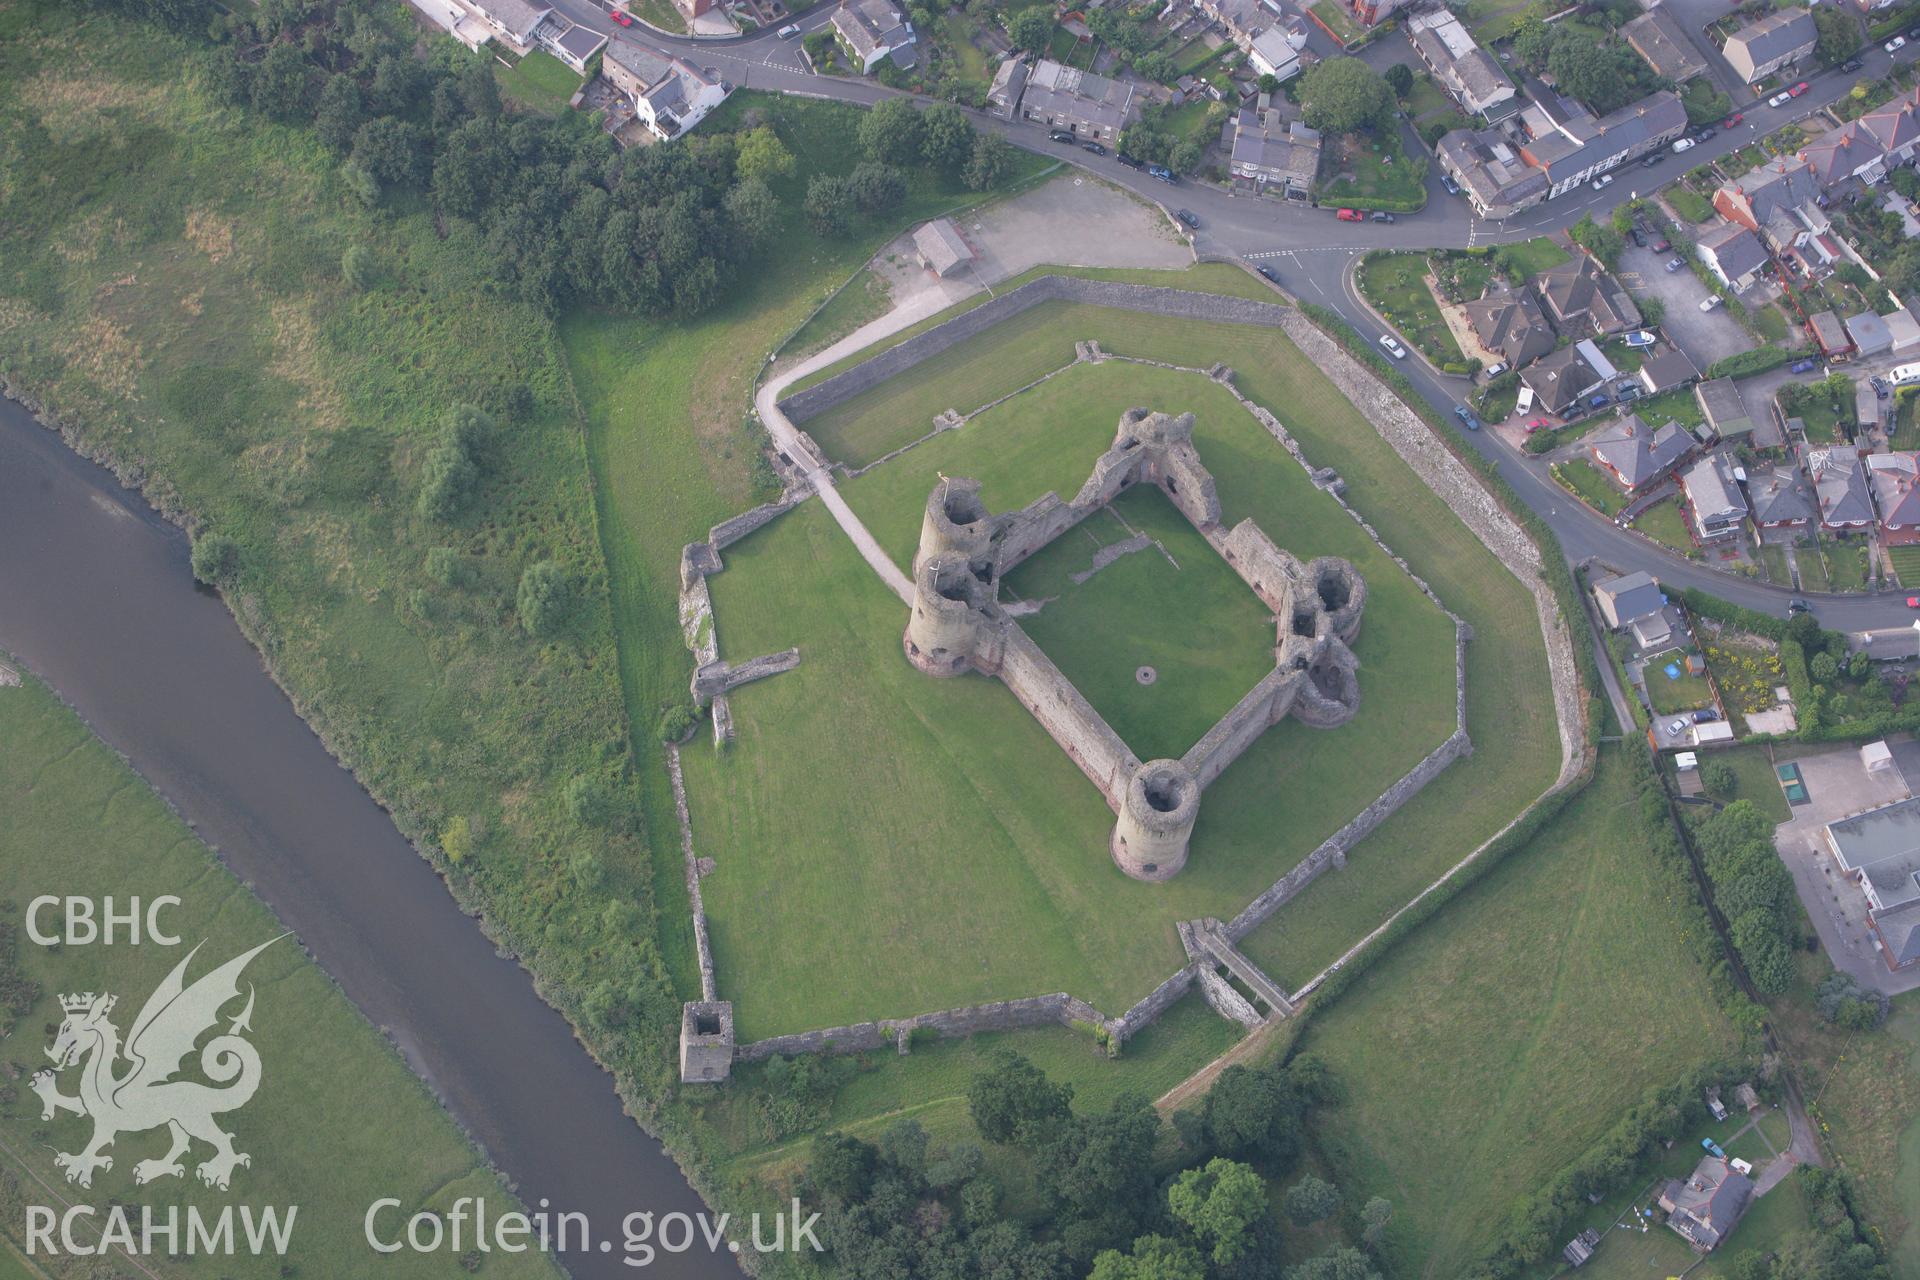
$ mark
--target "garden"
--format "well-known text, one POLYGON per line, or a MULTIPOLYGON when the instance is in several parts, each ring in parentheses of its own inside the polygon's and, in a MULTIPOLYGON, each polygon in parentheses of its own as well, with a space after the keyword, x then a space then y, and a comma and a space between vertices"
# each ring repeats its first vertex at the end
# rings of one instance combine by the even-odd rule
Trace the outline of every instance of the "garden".
POLYGON ((1628 499, 1615 482, 1591 462, 1584 458, 1576 458, 1551 465, 1550 471, 1555 480, 1576 497, 1607 516, 1616 515, 1627 506, 1628 499))
POLYGON ((1634 530, 1689 558, 1698 559, 1701 553, 1694 539, 1685 509, 1678 498, 1659 500, 1648 506, 1633 519, 1631 526, 1634 530))
POLYGON ((1704 675, 1692 674, 1689 670, 1689 653, 1682 648, 1676 647, 1647 657, 1643 662, 1642 677, 1653 711, 1662 716, 1713 706, 1712 688, 1704 675))
POLYGON ((1343 134, 1329 142, 1321 171, 1333 176, 1316 186, 1315 201, 1324 206, 1337 205, 1409 213, 1423 208, 1427 199, 1426 178, 1430 161, 1425 153, 1407 155, 1398 131, 1382 131, 1381 137, 1365 133, 1343 134))
POLYGON ((1440 368, 1466 369, 1466 357, 1446 322, 1426 280, 1428 265, 1426 255, 1416 252, 1374 252, 1362 260, 1355 277, 1361 292, 1389 324, 1411 345, 1440 368))
POLYGON ((1744 716, 1766 711, 1776 704, 1775 689, 1785 684, 1784 668, 1776 649, 1722 635, 1704 645, 1704 656, 1727 710, 1744 716))

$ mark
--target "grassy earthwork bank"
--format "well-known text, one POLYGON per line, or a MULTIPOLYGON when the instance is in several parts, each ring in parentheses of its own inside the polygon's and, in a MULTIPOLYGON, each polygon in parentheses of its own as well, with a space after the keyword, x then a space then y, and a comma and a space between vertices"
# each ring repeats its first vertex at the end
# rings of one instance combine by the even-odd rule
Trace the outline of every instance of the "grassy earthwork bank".
MULTIPOLYGON (((283 932, 273 917, 140 779, 41 684, 31 678, 0 693, 0 893, 0 925, 39 996, 0 1043, 0 1054, 30 1071, 45 1065, 43 1028, 61 1022, 60 994, 109 991, 119 998, 112 1020, 125 1035, 153 989, 196 943, 204 946, 185 977, 190 981, 283 932), (41 894, 146 901, 172 893, 182 902, 161 918, 181 946, 42 946, 24 936, 24 905, 41 894)), ((372 1200, 396 1196, 407 1215, 480 1194, 504 1206, 510 1195, 393 1050, 289 937, 260 952, 241 979, 257 996, 251 1026, 262 1064, 259 1091, 247 1105, 220 1117, 252 1164, 235 1170, 230 1192, 203 1187, 192 1170, 211 1150, 196 1143, 184 1179, 162 1179, 139 1190, 136 1203, 217 1215, 228 1202, 298 1207, 285 1263, 304 1275, 362 1275, 376 1265, 361 1223, 372 1200)), ((90 1194, 65 1184, 53 1153, 82 1150, 92 1130, 87 1119, 66 1114, 48 1123, 22 1072, 9 1071, 0 1092, 1 1241, 23 1249, 24 1205, 133 1198, 135 1162, 164 1154, 165 1131, 125 1134, 114 1143, 112 1169, 96 1172, 90 1194)), ((281 1277, 283 1258, 244 1253, 169 1263, 167 1275, 281 1277)), ((489 1276, 558 1276, 539 1254, 490 1257, 489 1276)), ((405 1275, 466 1275, 456 1253, 407 1257, 405 1275)), ((40 1275, 0 1248, 0 1274, 40 1275)), ((59 1077, 63 1094, 77 1092, 77 1070, 59 1077)))
POLYGON ((1385 1245, 1394 1274, 1458 1274, 1496 1236, 1508 1209, 1600 1137, 1651 1088, 1731 1052, 1739 1043, 1684 935, 1695 923, 1684 873, 1649 850, 1638 828, 1630 775, 1616 755, 1607 755, 1589 787, 1528 844, 1387 955, 1310 1024, 1300 1047, 1327 1060, 1347 1088, 1346 1100, 1318 1121, 1318 1143, 1343 1179, 1395 1202, 1385 1245))

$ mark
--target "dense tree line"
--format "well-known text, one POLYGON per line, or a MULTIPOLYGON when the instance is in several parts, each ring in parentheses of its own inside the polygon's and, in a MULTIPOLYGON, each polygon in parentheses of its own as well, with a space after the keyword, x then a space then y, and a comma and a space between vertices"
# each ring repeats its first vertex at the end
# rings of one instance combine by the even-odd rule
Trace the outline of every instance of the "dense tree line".
POLYGON ((1737 1251, 1729 1258, 1725 1273, 1729 1280, 1886 1280, 1891 1272, 1860 1223, 1845 1174, 1812 1165, 1802 1165, 1795 1173, 1808 1204, 1811 1229, 1791 1235, 1772 1253, 1740 1248, 1737 1232, 1730 1242, 1737 1251))
MULTIPOLYGON (((978 1144, 935 1145, 916 1121, 897 1121, 872 1143, 834 1131, 816 1138, 801 1193, 823 1213, 821 1234, 837 1274, 867 1280, 930 1276, 969 1280, 1377 1280, 1377 1267, 1355 1247, 1338 1248, 1283 1272, 1278 1261, 1280 1224, 1270 1210, 1268 1179, 1284 1176, 1299 1158, 1305 1114, 1332 1091, 1325 1070, 1313 1059, 1257 1069, 1235 1066, 1224 1072, 1202 1107, 1177 1116, 1182 1168, 1168 1174, 1154 1160, 1163 1132, 1159 1115, 1144 1096, 1124 1093, 1102 1109, 1075 1110, 1072 1086, 1052 1081, 1026 1058, 1002 1049, 968 1087, 969 1112, 981 1137, 1030 1169, 1044 1214, 1021 1222, 1005 1214, 1001 1191, 978 1144)), ((1315 1176, 1296 1180, 1282 1198, 1287 1216, 1296 1223, 1318 1222, 1340 1210, 1339 1191, 1315 1176)), ((1363 1244, 1375 1247, 1392 1210, 1385 1200, 1373 1200, 1358 1214, 1363 1244)))
POLYGON ((1751 800, 1740 800, 1695 826, 1695 840, 1718 907, 1728 922, 1729 935, 1755 987, 1765 994, 1780 994, 1791 985, 1794 975, 1793 954, 1798 942, 1798 905, 1791 876, 1774 850, 1772 823, 1751 800))

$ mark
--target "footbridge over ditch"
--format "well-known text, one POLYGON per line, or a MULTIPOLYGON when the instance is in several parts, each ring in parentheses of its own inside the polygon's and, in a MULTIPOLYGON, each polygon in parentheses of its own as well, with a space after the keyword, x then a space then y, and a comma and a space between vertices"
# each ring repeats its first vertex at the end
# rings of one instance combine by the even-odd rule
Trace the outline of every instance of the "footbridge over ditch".
MULTIPOLYGON (((1216 966, 1224 968, 1271 1011, 1270 1017, 1290 1017, 1296 1008, 1284 991, 1234 944, 1220 921, 1211 917, 1182 923, 1176 926, 1189 959, 1209 969, 1216 966)), ((1208 989, 1209 1003, 1215 1003, 1214 993, 1208 989)), ((1223 1014, 1233 1018, 1233 1013, 1223 1009, 1223 1014)), ((1229 986, 1228 991, 1238 994, 1229 986)))

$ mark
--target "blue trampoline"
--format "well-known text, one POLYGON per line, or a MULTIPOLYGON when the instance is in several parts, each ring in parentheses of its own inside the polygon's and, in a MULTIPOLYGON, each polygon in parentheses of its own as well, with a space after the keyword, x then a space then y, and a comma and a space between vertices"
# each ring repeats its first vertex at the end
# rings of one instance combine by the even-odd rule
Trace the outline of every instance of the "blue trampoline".
POLYGON ((1669 663, 1664 669, 1665 675, 1671 680, 1678 680, 1681 676, 1681 670, 1678 664, 1674 663, 1669 663))

